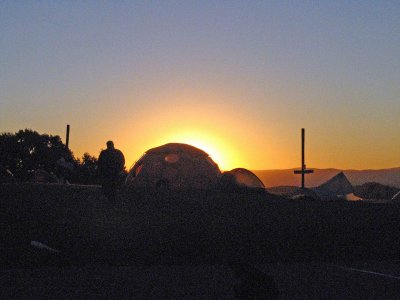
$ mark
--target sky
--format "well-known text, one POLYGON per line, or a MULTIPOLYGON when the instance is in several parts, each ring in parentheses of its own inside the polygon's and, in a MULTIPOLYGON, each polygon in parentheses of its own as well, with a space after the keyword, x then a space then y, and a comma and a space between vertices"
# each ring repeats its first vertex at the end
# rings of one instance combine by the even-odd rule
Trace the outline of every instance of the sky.
POLYGON ((0 132, 14 132, 26 128, 53 135, 60 135, 65 143, 66 124, 71 126, 70 147, 77 158, 87 152, 96 157, 109 139, 125 154, 128 169, 147 149, 171 142, 188 143, 207 151, 223 170, 241 167, 256 170, 301 167, 300 128, 306 128, 306 163, 309 168, 373 169, 400 167, 400 1, 116 1, 6 1, 0 0, 0 132))

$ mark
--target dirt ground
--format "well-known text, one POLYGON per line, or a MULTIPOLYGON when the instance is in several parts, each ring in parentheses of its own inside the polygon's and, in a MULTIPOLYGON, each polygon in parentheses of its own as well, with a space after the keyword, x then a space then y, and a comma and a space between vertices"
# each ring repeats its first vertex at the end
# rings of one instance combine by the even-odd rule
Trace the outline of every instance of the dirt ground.
POLYGON ((400 230, 400 205, 353 202, 323 202, 302 200, 292 201, 265 193, 194 191, 179 192, 139 190, 121 191, 115 203, 110 203, 102 194, 99 186, 28 184, 0 185, 0 298, 37 299, 216 299, 316 299, 320 298, 339 299, 392 299, 400 296, 399 282, 400 278, 399 252, 400 230), (32 247, 32 242, 39 242, 53 248, 56 252, 32 247))
POLYGON ((121 265, 210 264, 228 264, 237 260, 252 263, 318 261, 332 262, 370 259, 377 260, 399 260, 400 238, 400 205, 345 202, 291 201, 268 194, 239 192, 228 193, 207 191, 163 192, 138 190, 121 192, 116 203, 109 203, 98 186, 51 185, 41 184, 8 184, 0 187, 1 267, 22 266, 86 265, 91 264, 121 265), (33 241, 38 241, 60 251, 51 254, 47 251, 40 251, 29 245, 33 241))

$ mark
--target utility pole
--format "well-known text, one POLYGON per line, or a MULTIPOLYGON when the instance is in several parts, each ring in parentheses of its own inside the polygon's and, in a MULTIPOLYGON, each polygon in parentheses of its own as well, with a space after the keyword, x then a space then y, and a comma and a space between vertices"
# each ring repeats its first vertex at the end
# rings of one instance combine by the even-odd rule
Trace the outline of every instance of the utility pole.
POLYGON ((302 157, 301 170, 296 170, 295 169, 294 174, 301 174, 302 176, 302 181, 301 188, 304 189, 305 187, 305 174, 315 173, 314 172, 314 170, 306 168, 305 159, 305 130, 303 127, 301 130, 301 134, 302 152, 302 157))
POLYGON ((70 125, 67 125, 66 132, 66 149, 69 149, 69 139, 70 129, 70 125))

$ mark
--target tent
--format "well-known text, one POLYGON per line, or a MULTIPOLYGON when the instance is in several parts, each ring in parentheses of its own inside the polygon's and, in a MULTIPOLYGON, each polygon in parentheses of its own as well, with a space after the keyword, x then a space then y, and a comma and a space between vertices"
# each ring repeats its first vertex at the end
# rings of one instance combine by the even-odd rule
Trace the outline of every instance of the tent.
POLYGON ((363 199, 353 194, 355 193, 352 185, 343 172, 341 172, 336 175, 324 183, 317 187, 309 188, 303 188, 291 186, 283 186, 268 188, 268 191, 271 193, 284 196, 293 199, 302 199, 306 198, 325 201, 336 200, 358 201, 363 199))
POLYGON ((225 172, 222 174, 221 181, 222 187, 227 188, 232 188, 236 187, 243 188, 248 188, 265 189, 265 187, 261 180, 253 173, 247 169, 241 168, 237 168, 230 171, 225 172))
POLYGON ((343 199, 348 199, 354 201, 353 197, 350 195, 354 192, 352 185, 343 172, 340 172, 326 182, 319 186, 313 189, 321 199, 326 200, 331 200, 340 198, 343 199))
POLYGON ((149 149, 134 165, 129 171, 126 181, 126 185, 135 187, 150 188, 161 188, 174 190, 189 189, 210 189, 218 186, 221 173, 217 164, 213 161, 207 153, 190 145, 178 143, 170 143, 155 148, 149 149))
POLYGON ((353 193, 353 187, 343 172, 340 172, 326 182, 316 188, 319 190, 321 190, 340 196, 344 196, 348 194, 353 193))
POLYGON ((32 181, 38 183, 58 183, 58 179, 55 175, 50 173, 45 170, 41 169, 38 169, 34 171, 32 181))

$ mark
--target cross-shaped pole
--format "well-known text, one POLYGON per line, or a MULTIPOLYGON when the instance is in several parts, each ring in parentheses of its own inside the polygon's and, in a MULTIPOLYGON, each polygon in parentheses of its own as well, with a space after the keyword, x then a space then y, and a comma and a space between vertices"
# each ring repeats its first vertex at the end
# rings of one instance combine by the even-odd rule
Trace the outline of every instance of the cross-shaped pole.
POLYGON ((294 174, 301 174, 302 176, 302 189, 304 189, 305 185, 305 179, 304 175, 307 174, 313 173, 315 171, 311 169, 306 169, 305 158, 305 150, 304 152, 305 146, 305 130, 306 129, 302 128, 301 133, 302 133, 301 137, 302 145, 302 161, 301 170, 294 170, 294 174))

